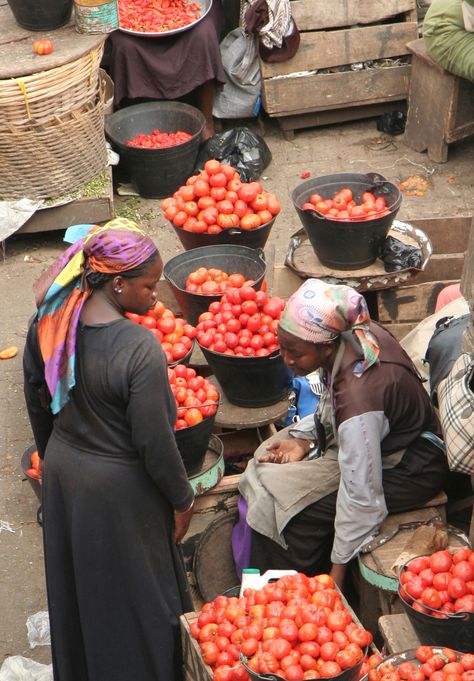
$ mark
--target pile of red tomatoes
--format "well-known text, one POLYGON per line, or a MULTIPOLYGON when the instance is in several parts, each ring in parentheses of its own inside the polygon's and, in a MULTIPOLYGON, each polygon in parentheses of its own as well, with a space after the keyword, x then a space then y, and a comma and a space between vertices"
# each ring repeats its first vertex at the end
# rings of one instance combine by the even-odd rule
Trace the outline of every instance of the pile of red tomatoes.
POLYGON ((331 577, 325 574, 309 577, 299 573, 282 577, 258 590, 246 589, 242 598, 219 596, 213 601, 204 605, 198 618, 190 626, 192 636, 198 640, 204 662, 212 667, 214 681, 249 681, 249 675, 239 660, 240 652, 246 657, 248 667, 257 674, 275 674, 289 681, 333 677, 361 662, 372 639, 371 634, 353 621, 351 613, 344 605, 331 577))
POLYGON ((168 364, 171 364, 182 359, 191 350, 194 337, 196 336, 196 329, 182 318, 176 317, 172 311, 165 307, 161 301, 157 301, 154 308, 148 311, 148 315, 143 315, 127 312, 126 315, 130 320, 147 328, 152 332, 161 344, 166 356, 168 364))
POLYGON ((368 681, 424 681, 428 680, 433 681, 471 681, 474 677, 474 654, 470 653, 460 654, 447 647, 433 649, 430 645, 421 645, 415 651, 416 660, 403 662, 396 667, 389 661, 383 662, 376 668, 370 670, 368 674, 368 681))
POLYGON ((168 368, 168 377, 177 407, 177 419, 175 425, 176 431, 199 424, 205 418, 213 415, 216 411, 219 395, 217 389, 206 379, 198 375, 195 370, 182 364, 178 364, 172 368, 168 368))
POLYGON ((118 7, 120 27, 129 30, 152 33, 172 31, 186 26, 196 21, 201 15, 201 7, 198 3, 187 0, 118 0, 118 7))
POLYGON ((144 148, 165 148, 178 145, 188 141, 192 138, 192 135, 183 131, 179 131, 172 133, 161 132, 159 129, 155 129, 148 135, 141 133, 135 136, 134 138, 127 140, 127 145, 130 146, 144 148))
POLYGON ((460 612, 474 612, 474 551, 466 547, 457 549, 452 553, 447 550, 438 551, 429 556, 423 556, 415 558, 408 563, 400 576, 400 596, 416 610, 425 614, 438 618, 445 618, 450 614, 460 612))
POLYGON ((363 221, 382 217, 389 214, 384 196, 375 197, 373 193, 367 191, 363 193, 361 203, 357 204, 353 197, 352 191, 348 188, 344 188, 335 194, 332 199, 325 199, 317 193, 310 195, 309 201, 302 205, 302 210, 315 210, 324 215, 329 219, 340 221, 363 221))
POLYGON ((191 176, 184 185, 177 190, 172 197, 167 198, 161 203, 164 215, 174 226, 190 232, 199 233, 217 234, 226 229, 239 227, 244 230, 255 229, 271 221, 280 211, 280 206, 275 194, 264 191, 260 182, 241 182, 239 173, 229 165, 213 159, 206 162, 203 170, 200 174, 191 176))
POLYGON ((188 292, 205 295, 217 295, 223 293, 229 288, 240 288, 245 285, 252 286, 255 282, 252 280, 246 280, 244 276, 240 273, 235 273, 229 274, 222 270, 217 268, 210 268, 200 267, 199 269, 189 274, 185 283, 185 287, 188 292))
POLYGON ((256 291, 251 286, 245 285, 238 289, 228 289, 219 302, 215 301, 210 304, 207 312, 200 313, 196 330, 196 336, 200 345, 213 351, 219 353, 244 357, 264 357, 279 349, 277 334, 278 323, 285 305, 285 301, 278 297, 269 297, 265 291, 256 291))

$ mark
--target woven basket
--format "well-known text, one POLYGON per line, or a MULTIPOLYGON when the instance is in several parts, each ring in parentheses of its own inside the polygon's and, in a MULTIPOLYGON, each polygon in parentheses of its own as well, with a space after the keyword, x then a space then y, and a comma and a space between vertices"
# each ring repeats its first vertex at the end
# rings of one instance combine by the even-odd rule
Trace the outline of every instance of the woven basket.
POLYGON ((45 124, 72 111, 76 111, 93 100, 97 93, 99 74, 99 67, 103 52, 103 43, 78 59, 58 67, 21 77, 0 80, 0 133, 11 126, 29 125, 32 121, 39 124, 45 124))
POLYGON ((21 198, 40 199, 52 198, 77 190, 103 171, 107 162, 107 156, 104 132, 103 90, 100 90, 94 101, 43 126, 31 124, 0 132, 0 200, 21 198))

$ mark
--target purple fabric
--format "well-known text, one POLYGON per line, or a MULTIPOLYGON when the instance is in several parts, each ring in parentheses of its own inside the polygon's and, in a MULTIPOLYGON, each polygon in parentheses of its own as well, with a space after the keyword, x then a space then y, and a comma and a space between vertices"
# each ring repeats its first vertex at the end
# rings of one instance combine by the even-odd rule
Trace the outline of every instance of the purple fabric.
POLYGON ((246 502, 242 496, 239 496, 238 505, 239 519, 232 531, 232 548, 237 576, 241 579, 243 569, 249 567, 250 563, 252 540, 252 530, 246 521, 248 507, 246 502))

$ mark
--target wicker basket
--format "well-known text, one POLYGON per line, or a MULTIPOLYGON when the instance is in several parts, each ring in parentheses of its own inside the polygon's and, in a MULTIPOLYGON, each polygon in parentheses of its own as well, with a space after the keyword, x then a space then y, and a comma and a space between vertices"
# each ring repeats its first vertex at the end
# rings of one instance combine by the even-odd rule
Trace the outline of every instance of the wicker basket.
POLYGON ((78 189, 103 171, 107 162, 107 156, 104 132, 103 89, 100 89, 94 100, 79 109, 56 119, 45 125, 32 124, 0 131, 0 200, 26 197, 32 199, 42 199, 60 196, 78 189))
POLYGON ((99 67, 103 52, 103 43, 80 58, 58 67, 21 77, 0 80, 0 133, 12 126, 27 126, 32 122, 44 125, 72 111, 76 111, 84 105, 94 101, 97 93, 99 77, 99 67))

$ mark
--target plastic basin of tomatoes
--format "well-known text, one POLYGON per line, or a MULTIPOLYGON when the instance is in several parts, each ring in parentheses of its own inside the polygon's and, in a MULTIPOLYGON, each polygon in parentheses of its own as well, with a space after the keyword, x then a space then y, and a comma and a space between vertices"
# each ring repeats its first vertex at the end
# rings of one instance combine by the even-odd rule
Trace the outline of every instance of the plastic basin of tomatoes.
POLYGON ((130 320, 149 329, 161 344, 166 356, 167 362, 169 366, 182 362, 188 361, 192 353, 193 345, 193 341, 196 334, 195 328, 180 317, 176 317, 172 311, 164 306, 161 301, 157 301, 154 308, 150 310, 147 315, 140 315, 133 313, 127 312, 126 315, 130 320))
POLYGON ((448 681, 471 681, 474 677, 474 653, 463 653, 448 647, 422 645, 417 648, 398 653, 383 660, 375 667, 370 669, 364 681, 448 681))
POLYGON ((464 652, 474 651, 474 553, 468 546, 451 551, 445 550, 435 552, 431 555, 419 556, 407 562, 401 569, 399 579, 399 594, 404 608, 415 629, 423 642, 433 645, 444 645, 453 647, 464 652))
POLYGON ((190 626, 192 636, 198 641, 204 662, 211 667, 214 681, 248 681, 252 679, 268 678, 267 674, 288 681, 315 678, 336 678, 341 681, 359 678, 372 636, 356 622, 329 574, 306 577, 303 573, 286 576, 257 590, 247 588, 242 597, 219 596, 211 602, 204 605, 197 619, 190 626))
POLYGON ((219 397, 219 392, 206 378, 199 376, 195 370, 181 363, 172 368, 168 368, 168 377, 177 408, 177 419, 175 425, 175 439, 188 475, 192 475, 200 470, 209 442, 213 430, 219 397))
MULTIPOLYGON (((171 197, 165 199, 162 204, 163 214, 172 224, 186 249, 190 247, 186 234, 216 236, 226 233, 245 237, 245 233, 260 229, 272 223, 280 211, 280 204, 275 194, 265 191, 260 182, 241 182, 239 172, 227 164, 221 164, 218 160, 211 159, 205 163, 204 169, 200 174, 191 176, 171 197)), ((212 241, 208 239, 193 245, 211 245, 212 241)), ((245 241, 237 241, 233 242, 245 245, 245 241)), ((220 239, 214 243, 225 243, 220 239)))

